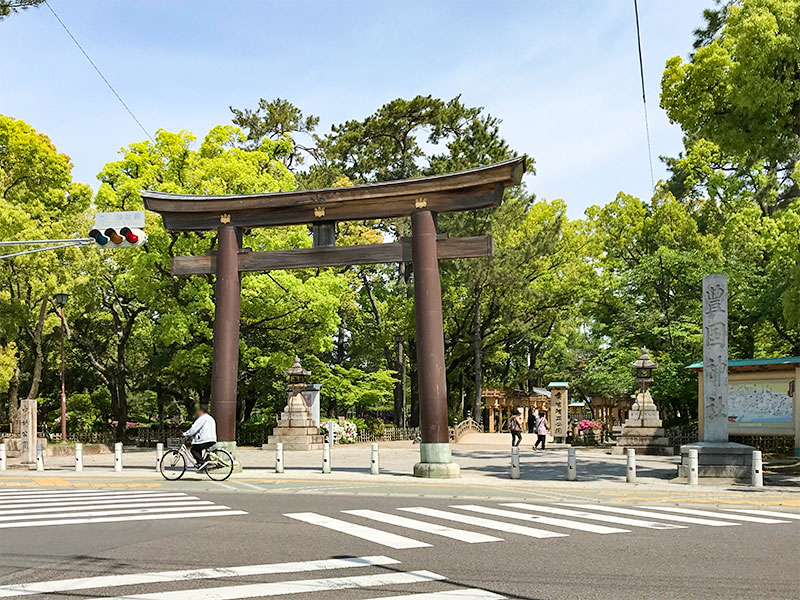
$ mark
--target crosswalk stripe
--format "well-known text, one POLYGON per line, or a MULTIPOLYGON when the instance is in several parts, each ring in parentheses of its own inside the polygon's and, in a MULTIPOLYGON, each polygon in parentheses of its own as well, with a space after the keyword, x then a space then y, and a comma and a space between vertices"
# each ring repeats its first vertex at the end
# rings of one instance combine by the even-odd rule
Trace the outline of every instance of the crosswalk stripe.
POLYGON ((452 508, 507 518, 537 523, 541 524, 578 530, 592 533, 603 534, 625 533, 630 531, 629 530, 598 525, 569 520, 522 513, 518 512, 475 505, 451 505, 452 508))
POLYGON ((486 590, 474 588, 466 588, 437 592, 412 594, 397 596, 386 596, 370 599, 373 600, 501 600, 506 598, 505 596, 486 590))
POLYGON ((661 511, 705 517, 712 517, 716 518, 720 517, 733 520, 765 524, 771 524, 788 523, 791 521, 773 519, 761 517, 741 515, 734 515, 721 512, 674 507, 668 507, 657 505, 646 505, 639 508, 661 511))
POLYGON ((114 495, 135 493, 150 494, 159 492, 152 490, 128 490, 120 491, 93 489, 58 489, 56 490, 30 490, 9 492, 0 490, 0 499, 6 498, 29 497, 67 496, 74 495, 114 495))
POLYGON ((198 497, 182 495, 181 496, 169 497, 122 498, 89 500, 72 500, 64 501, 60 503, 50 502, 41 503, 37 502, 22 504, 13 504, 0 506, 0 515, 7 510, 27 508, 42 508, 52 506, 87 506, 102 504, 121 504, 133 502, 140 500, 154 501, 158 501, 166 503, 173 501, 197 500, 198 497))
POLYGON ((555 532, 499 521, 455 513, 424 507, 407 507, 398 509, 400 510, 426 516, 443 519, 495 530, 503 532, 523 535, 536 538, 568 537, 568 534, 555 532))
POLYGON ((501 506, 541 512, 545 513, 589 519, 604 522, 613 523, 635 527, 640 527, 663 530, 666 529, 683 529, 687 528, 686 526, 642 520, 603 514, 599 514, 582 511, 525 503, 503 503, 501 506))
POLYGON ((640 516, 650 518, 656 517, 662 520, 673 521, 700 525, 715 526, 735 526, 740 523, 721 521, 715 521, 708 519, 702 519, 693 517, 664 514, 653 514, 655 513, 640 510, 591 504, 561 503, 561 505, 566 506, 590 510, 596 510, 634 516, 640 516))
POLYGON ((225 510, 219 511, 205 510, 204 511, 170 514, 135 515, 118 517, 78 518, 73 519, 67 518, 63 519, 19 522, 7 523, 0 523, 0 529, 13 528, 84 524, 149 520, 179 519, 220 516, 246 515, 246 511, 232 510, 225 510))
MULTIPOLYGON (((782 518, 800 520, 800 513, 790 513, 767 510, 743 509, 721 509, 727 512, 743 513, 757 515, 761 516, 782 518)), ((730 516, 726 514, 725 517, 730 516)))
POLYGON ((137 573, 46 581, 0 586, 0 598, 4 598, 38 594, 49 594, 90 589, 109 588, 123 586, 199 580, 320 571, 350 568, 399 564, 399 561, 385 556, 366 556, 364 557, 249 565, 231 567, 137 573))
POLYGON ((304 593, 323 593, 339 590, 442 581, 445 577, 425 570, 417 571, 320 579, 312 579, 250 584, 224 587, 172 591, 168 592, 118 596, 116 600, 236 600, 251 598, 304 593))
POLYGON ((159 494, 129 493, 129 494, 110 496, 72 496, 63 498, 53 497, 38 499, 31 498, 10 500, 3 500, 0 506, 7 506, 43 504, 64 503, 73 503, 83 501, 92 501, 102 499, 106 499, 110 500, 115 499, 148 498, 186 497, 186 494, 173 494, 169 493, 159 494))
POLYGON ((402 549, 430 547, 430 544, 402 536, 376 529, 310 512, 289 513, 284 516, 314 525, 320 526, 396 549, 402 549))
POLYGON ((488 542, 503 541, 502 539, 484 534, 464 530, 418 520, 382 512, 371 510, 345 510, 344 513, 362 517, 384 523, 398 526, 442 536, 469 543, 481 543, 488 542))
MULTIPOLYGON (((154 514, 177 512, 188 512, 192 507, 182 506, 177 507, 167 507, 141 508, 118 510, 89 510, 66 515, 70 519, 82 517, 97 517, 119 515, 154 514)), ((53 514, 35 514, 28 515, 0 516, 0 523, 7 522, 41 519, 51 519, 53 514)), ((231 510, 230 507, 222 505, 213 505, 213 503, 207 503, 213 506, 203 506, 203 510, 231 510)))
POLYGON ((193 500, 177 500, 169 502, 143 502, 116 504, 111 504, 103 503, 99 505, 88 506, 85 504, 74 506, 60 507, 33 508, 13 510, 4 510, 0 511, 0 520, 7 515, 56 513, 80 511, 90 508, 91 510, 116 509, 158 507, 191 506, 209 506, 215 504, 211 501, 193 500))

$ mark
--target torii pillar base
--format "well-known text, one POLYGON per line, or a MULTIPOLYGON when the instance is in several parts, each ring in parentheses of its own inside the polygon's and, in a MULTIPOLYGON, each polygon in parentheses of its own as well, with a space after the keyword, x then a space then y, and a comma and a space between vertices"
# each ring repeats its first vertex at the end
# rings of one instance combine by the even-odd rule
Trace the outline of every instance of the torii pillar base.
POLYGON ((421 437, 420 450, 420 462, 414 466, 414 476, 427 478, 456 478, 460 476, 460 467, 452 461, 449 437, 441 294, 435 221, 433 213, 428 210, 419 210, 411 214, 412 236, 412 256, 414 275, 415 306, 421 437))

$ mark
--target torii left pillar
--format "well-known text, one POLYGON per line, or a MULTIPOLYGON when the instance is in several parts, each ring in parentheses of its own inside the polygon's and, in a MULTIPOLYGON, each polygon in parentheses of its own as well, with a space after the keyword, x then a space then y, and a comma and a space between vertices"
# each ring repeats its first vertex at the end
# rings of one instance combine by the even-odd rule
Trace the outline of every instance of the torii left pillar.
POLYGON ((214 340, 211 391, 211 412, 217 423, 218 445, 230 451, 235 459, 235 470, 241 471, 241 466, 236 455, 236 430, 240 311, 241 295, 239 264, 239 245, 237 228, 230 224, 221 224, 218 230, 218 253, 216 263, 216 307, 214 325, 214 340))

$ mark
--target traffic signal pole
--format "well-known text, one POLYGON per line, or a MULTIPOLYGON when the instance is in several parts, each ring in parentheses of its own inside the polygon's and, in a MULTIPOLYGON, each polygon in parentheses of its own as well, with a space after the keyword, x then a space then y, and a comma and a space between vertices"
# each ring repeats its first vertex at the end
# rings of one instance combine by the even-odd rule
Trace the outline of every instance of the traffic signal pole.
POLYGON ((65 317, 64 312, 65 308, 62 304, 60 308, 61 326, 61 408, 61 442, 66 443, 67 439, 66 416, 65 374, 65 317))

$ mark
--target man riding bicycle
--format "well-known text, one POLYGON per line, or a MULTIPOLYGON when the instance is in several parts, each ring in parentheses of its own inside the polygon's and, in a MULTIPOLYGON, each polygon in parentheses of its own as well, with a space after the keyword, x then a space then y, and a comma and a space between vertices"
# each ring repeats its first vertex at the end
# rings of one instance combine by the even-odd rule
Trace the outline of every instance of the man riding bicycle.
POLYGON ((204 460, 203 452, 217 443, 216 423, 212 416, 208 413, 208 408, 206 404, 199 404, 197 412, 197 418, 190 429, 182 435, 186 438, 192 437, 191 453, 196 463, 198 470, 202 470, 208 462, 204 460))

